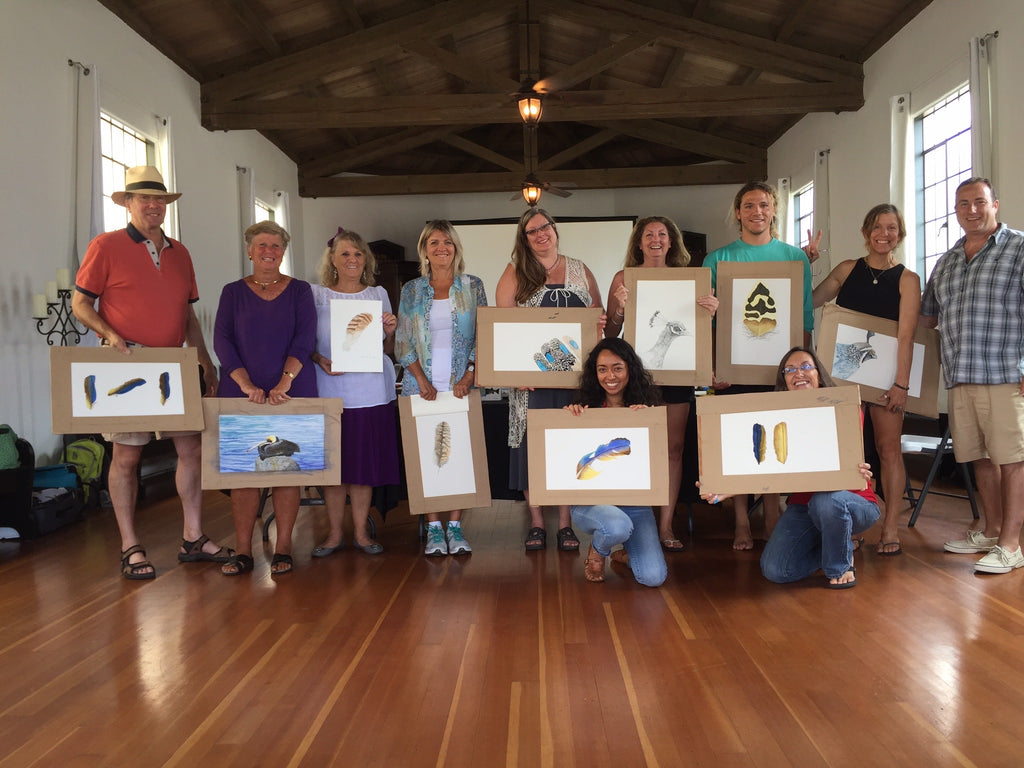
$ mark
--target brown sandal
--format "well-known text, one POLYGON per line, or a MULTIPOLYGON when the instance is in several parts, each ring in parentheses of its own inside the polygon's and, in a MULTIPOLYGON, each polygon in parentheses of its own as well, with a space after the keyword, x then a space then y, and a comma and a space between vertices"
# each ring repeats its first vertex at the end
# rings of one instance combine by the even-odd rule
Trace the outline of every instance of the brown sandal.
POLYGON ((611 561, 615 564, 627 567, 629 567, 630 560, 628 552, 624 549, 619 549, 611 552, 610 557, 611 561))
POLYGON ((203 548, 210 539, 204 534, 198 539, 192 542, 182 539, 181 547, 183 551, 179 551, 178 560, 183 563, 194 562, 202 562, 227 563, 234 554, 234 550, 227 547, 221 546, 216 553, 206 553, 203 548))
POLYGON ((155 568, 146 558, 146 552, 141 545, 137 544, 126 550, 121 552, 121 567, 124 578, 131 580, 148 580, 156 578, 155 568), (130 557, 140 552, 144 559, 135 563, 130 563, 130 557))
POLYGON ((604 573, 605 567, 605 558, 596 552, 592 544, 584 561, 584 575, 587 581, 594 582, 603 582, 605 579, 604 573))

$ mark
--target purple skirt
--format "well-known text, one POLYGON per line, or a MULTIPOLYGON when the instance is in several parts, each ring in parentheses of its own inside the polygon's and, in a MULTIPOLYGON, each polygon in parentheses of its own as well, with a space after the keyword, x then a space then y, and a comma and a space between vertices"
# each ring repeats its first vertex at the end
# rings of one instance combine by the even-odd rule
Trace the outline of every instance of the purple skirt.
POLYGON ((341 420, 341 482, 367 486, 398 485, 400 481, 396 412, 396 401, 385 404, 364 408, 343 410, 341 420))

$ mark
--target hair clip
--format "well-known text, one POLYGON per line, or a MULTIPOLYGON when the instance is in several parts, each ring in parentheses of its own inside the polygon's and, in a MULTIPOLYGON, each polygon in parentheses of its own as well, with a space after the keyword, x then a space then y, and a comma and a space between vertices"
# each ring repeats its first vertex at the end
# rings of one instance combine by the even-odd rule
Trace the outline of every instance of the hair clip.
POLYGON ((335 235, 330 238, 327 242, 327 248, 333 248, 333 244, 338 237, 339 236, 346 232, 343 227, 339 226, 335 235))

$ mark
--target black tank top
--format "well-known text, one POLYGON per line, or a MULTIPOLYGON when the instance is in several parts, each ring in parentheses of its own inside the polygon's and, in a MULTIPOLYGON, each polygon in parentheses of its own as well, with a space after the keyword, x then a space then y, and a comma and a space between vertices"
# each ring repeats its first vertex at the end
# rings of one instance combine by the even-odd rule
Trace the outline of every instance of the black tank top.
POLYGON ((855 311, 895 321, 899 320, 900 290, 900 279, 905 268, 903 264, 898 264, 881 272, 869 270, 865 260, 861 257, 856 263, 837 294, 836 302, 839 306, 855 311))

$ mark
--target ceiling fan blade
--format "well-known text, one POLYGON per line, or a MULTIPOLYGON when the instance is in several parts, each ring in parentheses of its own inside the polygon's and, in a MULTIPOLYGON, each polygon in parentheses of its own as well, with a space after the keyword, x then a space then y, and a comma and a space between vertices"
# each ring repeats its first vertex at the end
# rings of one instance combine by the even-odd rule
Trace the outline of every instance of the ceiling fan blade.
POLYGON ((564 198, 571 197, 572 193, 552 184, 547 184, 543 187, 546 192, 549 192, 554 195, 564 198))

